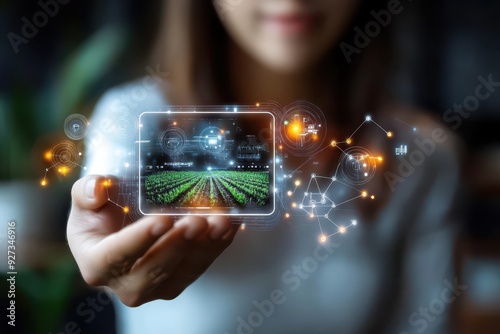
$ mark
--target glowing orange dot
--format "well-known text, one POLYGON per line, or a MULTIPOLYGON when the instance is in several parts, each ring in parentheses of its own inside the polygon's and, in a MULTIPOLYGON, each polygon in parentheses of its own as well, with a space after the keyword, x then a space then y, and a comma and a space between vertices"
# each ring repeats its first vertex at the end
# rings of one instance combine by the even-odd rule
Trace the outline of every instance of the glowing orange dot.
POLYGON ((47 181, 45 180, 46 179, 42 180, 40 184, 42 185, 40 186, 46 186, 47 185, 47 181))
POLYGON ((129 207, 124 207, 123 209, 124 213, 128 213, 129 211, 129 207))
POLYGON ((279 150, 283 150, 283 146, 281 145, 279 145, 279 150))
POLYGON ((58 169, 58 172, 63 175, 66 175, 68 171, 68 168, 66 167, 62 167, 58 169))
POLYGON ((285 218, 290 218, 290 214, 288 213, 286 213, 285 216, 285 218))
POLYGON ((373 201, 375 198, 375 196, 373 195, 370 197, 373 201))
POLYGON ((310 218, 314 218, 314 214, 312 212, 310 215, 310 218))
POLYGON ((334 141, 331 141, 330 145, 333 147, 334 147, 338 144, 337 143, 334 139, 334 141))
POLYGON ((301 183, 300 180, 296 180, 294 184, 296 185, 294 186, 300 186, 301 183))
POLYGON ((107 187, 111 186, 111 180, 105 180, 103 183, 104 186, 107 187))
POLYGON ((322 234, 319 239, 321 243, 325 243, 327 239, 327 236, 323 234, 322 234))
POLYGON ((260 107, 260 103, 256 103, 256 107, 260 107))
POLYGON ((346 141, 346 143, 350 145, 352 143, 352 139, 350 138, 349 137, 346 141))
POLYGON ((303 130, 302 129, 302 124, 296 121, 290 124, 289 123, 288 131, 287 131, 290 136, 295 137, 299 135, 303 130))
POLYGON ((51 160, 52 158, 52 153, 49 151, 45 153, 44 156, 46 160, 51 160))
POLYGON ((393 135, 394 134, 390 131, 388 132, 387 133, 387 137, 391 138, 393 135))
POLYGON ((292 204, 293 209, 294 208, 298 207, 297 206, 297 205, 294 201, 292 204))
POLYGON ((368 195, 369 194, 365 191, 362 191, 361 196, 363 197, 367 197, 368 195))
POLYGON ((176 126, 177 126, 177 122, 174 122, 173 125, 176 126))
POLYGON ((382 162, 383 161, 383 157, 380 156, 376 159, 378 159, 378 161, 382 162))
POLYGON ((346 228, 344 226, 340 226, 339 228, 339 232, 342 234, 344 234, 346 232, 346 228))
POLYGON ((244 224, 243 223, 240 227, 241 230, 245 230, 246 229, 246 225, 244 224))
POLYGON ((288 196, 292 196, 293 194, 293 192, 292 191, 288 191, 287 194, 288 196))

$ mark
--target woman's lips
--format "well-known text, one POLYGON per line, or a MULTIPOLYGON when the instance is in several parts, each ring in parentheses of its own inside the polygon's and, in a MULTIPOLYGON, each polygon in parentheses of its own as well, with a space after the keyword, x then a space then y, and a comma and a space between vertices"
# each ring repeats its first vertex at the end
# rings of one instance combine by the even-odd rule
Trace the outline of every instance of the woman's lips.
POLYGON ((264 24, 271 30, 278 33, 288 35, 302 35, 307 33, 311 31, 318 20, 316 15, 308 14, 288 14, 286 15, 264 15, 263 20, 264 24))

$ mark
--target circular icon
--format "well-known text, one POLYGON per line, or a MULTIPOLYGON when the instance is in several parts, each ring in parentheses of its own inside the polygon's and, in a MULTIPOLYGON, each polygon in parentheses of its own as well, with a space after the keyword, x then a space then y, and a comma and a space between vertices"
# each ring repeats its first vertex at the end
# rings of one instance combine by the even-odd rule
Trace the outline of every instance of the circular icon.
POLYGON ((326 138, 327 132, 326 118, 321 110, 313 104, 303 101, 298 101, 287 106, 281 117, 279 127, 281 137, 282 141, 288 150, 292 151, 295 155, 299 156, 314 155, 322 146, 326 138))
POLYGON ((199 145, 202 151, 209 153, 221 153, 224 149, 226 144, 225 135, 224 131, 214 126, 209 126, 202 131, 200 135, 200 140, 199 145))
POLYGON ((177 156, 183 153, 184 148, 186 141, 186 136, 183 130, 173 126, 169 126, 160 134, 159 139, 160 145, 163 151, 170 156, 177 156))
POLYGON ((112 134, 116 139, 124 141, 129 141, 135 138, 138 131, 138 122, 135 116, 128 112, 124 112, 117 114, 112 123, 112 134))
POLYGON ((71 169, 77 166, 80 159, 80 155, 76 146, 76 145, 71 142, 67 141, 58 144, 52 149, 51 154, 53 164, 58 167, 65 167, 71 169))
POLYGON ((64 132, 70 139, 75 140, 81 140, 86 136, 88 128, 88 121, 84 115, 78 114, 73 114, 68 116, 65 120, 64 125, 64 132))
POLYGON ((339 165, 340 172, 344 179, 354 185, 360 185, 368 183, 375 175, 377 158, 372 156, 368 150, 358 146, 359 147, 351 147, 345 150, 341 158, 339 165))

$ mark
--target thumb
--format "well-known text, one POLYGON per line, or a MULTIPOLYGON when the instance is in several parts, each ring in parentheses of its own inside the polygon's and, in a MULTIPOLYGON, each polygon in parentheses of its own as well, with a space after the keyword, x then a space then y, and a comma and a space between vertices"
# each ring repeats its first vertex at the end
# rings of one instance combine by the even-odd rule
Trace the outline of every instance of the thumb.
POLYGON ((90 175, 76 181, 72 188, 71 194, 72 194, 73 207, 77 207, 83 210, 94 210, 98 209, 107 203, 108 199, 106 186, 106 182, 110 182, 105 177, 97 175, 90 175))

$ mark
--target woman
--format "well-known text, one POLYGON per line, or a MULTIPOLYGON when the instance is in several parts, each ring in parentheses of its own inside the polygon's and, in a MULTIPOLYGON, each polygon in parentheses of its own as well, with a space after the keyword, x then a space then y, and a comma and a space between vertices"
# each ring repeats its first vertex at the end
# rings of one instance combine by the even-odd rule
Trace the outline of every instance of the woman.
MULTIPOLYGON (((456 222, 452 216, 454 200, 458 185, 458 173, 450 139, 440 146, 410 175, 392 185, 394 193, 390 192, 380 172, 370 185, 380 196, 379 206, 364 205, 359 213, 365 223, 360 229, 318 248, 317 238, 284 224, 276 230, 262 233, 247 230, 235 236, 237 228, 222 217, 187 217, 175 222, 165 217, 145 217, 123 228, 123 210, 107 201, 114 195, 114 188, 104 186, 104 177, 88 176, 75 183, 72 194, 73 206, 68 224, 68 241, 84 278, 90 285, 110 287, 125 305, 136 306, 159 299, 174 299, 153 302, 133 310, 117 302, 122 332, 203 333, 380 333, 409 332, 446 333, 446 310, 427 310, 452 278, 451 253, 456 222)), ((438 126, 417 112, 390 104, 381 84, 389 53, 383 36, 374 37, 373 45, 353 56, 349 65, 339 45, 344 41, 351 44, 354 38, 350 25, 362 27, 372 19, 370 12, 388 5, 364 1, 328 0, 188 1, 168 1, 156 53, 161 69, 169 72, 152 80, 138 81, 109 90, 95 110, 93 125, 112 114, 121 111, 137 116, 140 112, 140 102, 151 104, 253 104, 259 101, 273 100, 284 106, 301 99, 314 103, 324 111, 331 138, 347 137, 363 119, 366 110, 372 111, 396 132, 404 142, 414 142, 413 132, 393 121, 395 115, 418 128, 421 138, 427 138, 438 126), (146 95, 138 94, 140 86, 146 95)), ((125 175, 116 171, 110 153, 129 150, 133 142, 105 135, 88 153, 88 173, 125 175)), ((325 152, 317 160, 314 169, 326 175, 333 173, 332 158, 325 152)), ((387 157, 387 169, 397 172, 398 160, 387 157)), ((361 137, 377 140, 366 128, 361 137)), ((383 140, 380 145, 394 145, 383 140)))

